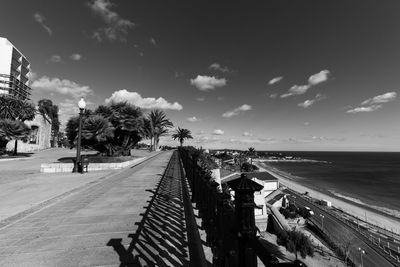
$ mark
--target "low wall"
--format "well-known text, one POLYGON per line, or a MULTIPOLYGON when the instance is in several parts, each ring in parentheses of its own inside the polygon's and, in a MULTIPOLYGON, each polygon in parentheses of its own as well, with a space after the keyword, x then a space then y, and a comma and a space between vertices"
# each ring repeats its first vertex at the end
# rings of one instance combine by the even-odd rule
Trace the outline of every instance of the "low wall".
MULTIPOLYGON (((95 171, 121 169, 133 164, 137 164, 145 160, 147 158, 143 157, 139 158, 128 161, 117 163, 89 163, 88 168, 88 172, 95 171)), ((41 165, 40 172, 45 173, 73 172, 74 164, 72 163, 42 163, 41 165)))

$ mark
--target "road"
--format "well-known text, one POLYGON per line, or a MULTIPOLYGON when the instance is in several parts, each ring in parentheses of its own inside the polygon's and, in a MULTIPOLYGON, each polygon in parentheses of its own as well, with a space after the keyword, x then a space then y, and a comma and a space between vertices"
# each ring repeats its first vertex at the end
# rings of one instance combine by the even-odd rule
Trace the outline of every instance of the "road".
POLYGON ((0 266, 116 266, 137 261, 153 262, 162 261, 174 262, 174 266, 182 266, 188 263, 187 242, 185 234, 185 224, 181 193, 180 182, 173 177, 179 177, 179 168, 175 167, 171 168, 169 162, 172 152, 163 152, 137 166, 123 170, 89 184, 84 185, 72 194, 54 202, 33 213, 12 222, 0 229, 0 266), (168 175, 163 175, 165 169, 169 171, 168 175))
POLYGON ((361 260, 364 266, 372 267, 374 266, 378 267, 395 266, 378 253, 366 242, 365 242, 363 237, 350 227, 320 207, 306 200, 299 194, 295 193, 292 190, 287 192, 296 196, 295 200, 296 206, 307 206, 314 212, 313 219, 322 229, 332 237, 341 240, 346 240, 342 242, 342 246, 349 244, 350 259, 358 266, 361 266, 361 260), (363 250, 366 254, 362 253, 363 250))

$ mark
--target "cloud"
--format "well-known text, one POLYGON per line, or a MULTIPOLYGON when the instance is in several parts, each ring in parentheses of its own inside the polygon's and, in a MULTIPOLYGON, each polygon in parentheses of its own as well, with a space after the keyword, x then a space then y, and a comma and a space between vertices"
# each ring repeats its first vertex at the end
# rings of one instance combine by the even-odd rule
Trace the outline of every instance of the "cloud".
POLYGON ((393 101, 397 96, 397 93, 395 92, 390 92, 380 95, 374 97, 366 100, 361 103, 363 105, 370 105, 386 103, 393 101))
POLYGON ((313 86, 327 81, 329 79, 330 75, 330 71, 328 70, 322 70, 320 72, 310 76, 308 80, 309 84, 309 85, 313 86))
POLYGON ((197 122, 200 120, 194 116, 192 117, 187 118, 188 121, 191 122, 197 122))
POLYGON ((205 100, 205 98, 203 97, 199 97, 195 99, 200 102, 204 102, 205 100))
POLYGON ((31 82, 35 80, 37 78, 38 74, 36 72, 30 71, 27 76, 28 76, 28 77, 30 81, 31 82))
POLYGON ((57 63, 61 62, 61 56, 57 55, 52 55, 49 60, 49 62, 57 63))
POLYGON ((397 93, 395 92, 390 92, 370 98, 362 102, 360 107, 353 108, 346 111, 348 113, 353 113, 370 112, 375 111, 383 107, 383 104, 386 103, 393 101, 397 97, 397 93))
POLYGON ((226 73, 230 72, 230 69, 226 66, 224 67, 222 66, 218 63, 214 63, 210 65, 209 68, 211 70, 222 71, 220 72, 226 73))
POLYGON ((252 135, 248 132, 243 132, 242 136, 250 136, 252 135))
POLYGON ((152 39, 151 37, 150 42, 153 46, 157 46, 156 40, 153 38, 152 39))
POLYGON ((276 93, 272 93, 274 94, 270 94, 269 97, 273 99, 277 98, 278 94, 276 93))
POLYGON ((146 109, 157 109, 182 110, 182 105, 177 102, 171 103, 161 97, 157 98, 152 97, 144 98, 136 92, 131 92, 124 89, 123 90, 115 91, 111 96, 111 97, 106 99, 104 103, 119 102, 127 102, 141 108, 146 109))
POLYGON ((283 76, 278 76, 280 77, 276 77, 272 79, 267 83, 270 85, 271 85, 275 84, 279 82, 283 79, 283 76))
POLYGON ((322 70, 320 72, 310 76, 308 80, 308 84, 306 85, 295 85, 291 87, 288 91, 288 93, 283 94, 279 97, 284 98, 291 96, 300 95, 305 93, 312 87, 318 84, 325 82, 329 79, 330 75, 330 71, 328 70, 322 70))
POLYGON ((366 112, 370 112, 375 111, 383 107, 383 105, 370 105, 372 106, 361 107, 357 107, 353 109, 348 110, 345 112, 350 113, 355 113, 366 112))
POLYGON ((208 76, 196 75, 198 76, 194 79, 190 79, 190 83, 200 90, 202 91, 206 91, 215 89, 219 87, 222 87, 226 85, 227 81, 225 78, 217 78, 213 76, 208 76))
POLYGON ((306 100, 303 102, 298 104, 299 107, 307 108, 314 104, 315 103, 322 100, 326 98, 326 97, 320 94, 317 94, 315 98, 310 100, 306 100))
POLYGON ((220 129, 217 129, 213 131, 212 134, 215 135, 223 135, 224 133, 224 131, 220 129))
POLYGON ((310 89, 311 86, 309 85, 294 85, 289 89, 288 93, 283 94, 279 97, 284 98, 295 95, 300 95, 306 93, 308 89, 310 89))
POLYGON ((303 125, 305 126, 309 126, 311 124, 308 122, 304 122, 303 125))
POLYGON ((61 125, 60 129, 64 129, 68 120, 72 117, 77 115, 79 113, 79 109, 76 100, 69 99, 65 99, 64 101, 58 104, 59 110, 59 118, 61 125))
POLYGON ((217 98, 218 101, 223 101, 224 99, 224 97, 220 96, 218 97, 217 98))
POLYGON ((64 95, 69 95, 76 99, 86 96, 93 93, 93 90, 89 86, 81 85, 72 81, 65 79, 62 80, 58 78, 50 78, 46 76, 42 76, 42 77, 36 80, 32 83, 31 87, 38 91, 41 91, 51 93, 55 92, 64 95))
POLYGON ((37 12, 33 15, 34 20, 40 24, 48 33, 51 37, 52 33, 52 31, 49 26, 48 26, 44 23, 45 19, 45 17, 41 14, 37 12))
POLYGON ((243 105, 239 107, 234 109, 235 110, 228 111, 223 114, 222 113, 222 117, 229 118, 234 116, 239 115, 240 112, 244 111, 248 111, 252 109, 252 107, 250 105, 244 104, 243 105))
POLYGON ((126 41, 126 37, 129 29, 134 27, 135 25, 132 21, 125 19, 121 18, 116 12, 111 10, 115 5, 108 0, 93 0, 88 3, 89 8, 91 9, 93 13, 97 15, 105 22, 106 26, 97 30, 93 33, 92 37, 100 42, 105 38, 111 41, 126 41))
POLYGON ((71 60, 78 61, 82 59, 82 55, 78 54, 79 53, 75 53, 71 55, 70 58, 71 60))

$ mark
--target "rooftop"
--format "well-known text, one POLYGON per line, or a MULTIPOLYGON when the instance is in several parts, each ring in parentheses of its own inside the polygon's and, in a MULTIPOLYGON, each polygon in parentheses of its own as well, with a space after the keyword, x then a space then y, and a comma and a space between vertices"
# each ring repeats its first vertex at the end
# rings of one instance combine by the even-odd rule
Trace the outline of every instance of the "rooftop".
MULTIPOLYGON (((250 179, 256 178, 263 181, 278 181, 278 179, 267 172, 245 172, 241 173, 244 174, 250 179)), ((235 173, 234 175, 230 175, 225 178, 221 178, 221 183, 225 183, 230 181, 235 180, 241 177, 241 174, 239 173, 235 173)))

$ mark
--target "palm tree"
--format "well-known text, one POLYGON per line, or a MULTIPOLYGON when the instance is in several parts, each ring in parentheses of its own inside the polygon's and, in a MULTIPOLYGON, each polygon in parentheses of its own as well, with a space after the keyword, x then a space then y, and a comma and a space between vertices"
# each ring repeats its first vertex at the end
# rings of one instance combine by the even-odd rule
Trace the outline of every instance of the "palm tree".
MULTIPOLYGON (((28 126, 23 122, 18 120, 17 120, 4 119, 0 120, 0 140, 2 144, 2 145, 6 145, 8 141, 13 140, 11 139, 19 140, 23 140, 27 138, 29 136, 30 132, 30 127, 28 126)), ((14 148, 14 152, 15 154, 15 150, 14 148)))
POLYGON ((255 148, 251 147, 249 149, 248 147, 247 155, 250 157, 251 163, 252 166, 252 161, 253 157, 257 156, 256 155, 256 151, 255 148))
POLYGON ((59 112, 58 106, 53 104, 51 100, 47 99, 42 99, 38 101, 38 110, 45 120, 51 123, 52 137, 53 141, 52 143, 52 147, 54 147, 56 142, 55 141, 55 140, 58 135, 60 124, 58 114, 58 110, 59 112))
POLYGON ((178 139, 180 143, 180 146, 182 146, 185 139, 193 139, 192 134, 191 136, 191 131, 187 129, 181 128, 178 127, 178 128, 172 136, 172 137, 174 140, 178 139))
MULTIPOLYGON (((35 106, 31 103, 13 97, 11 96, 5 95, 0 97, 0 119, 8 119, 23 122, 26 120, 33 120, 35 116, 36 112, 35 106)), ((17 149, 18 139, 15 139, 14 151, 14 155, 18 154, 17 153, 17 149)))
POLYGON ((173 127, 173 123, 167 118, 165 112, 161 110, 157 109, 156 110, 152 110, 148 116, 149 124, 149 134, 151 141, 151 150, 155 150, 157 149, 160 136, 164 135, 167 133, 167 129, 173 127))

